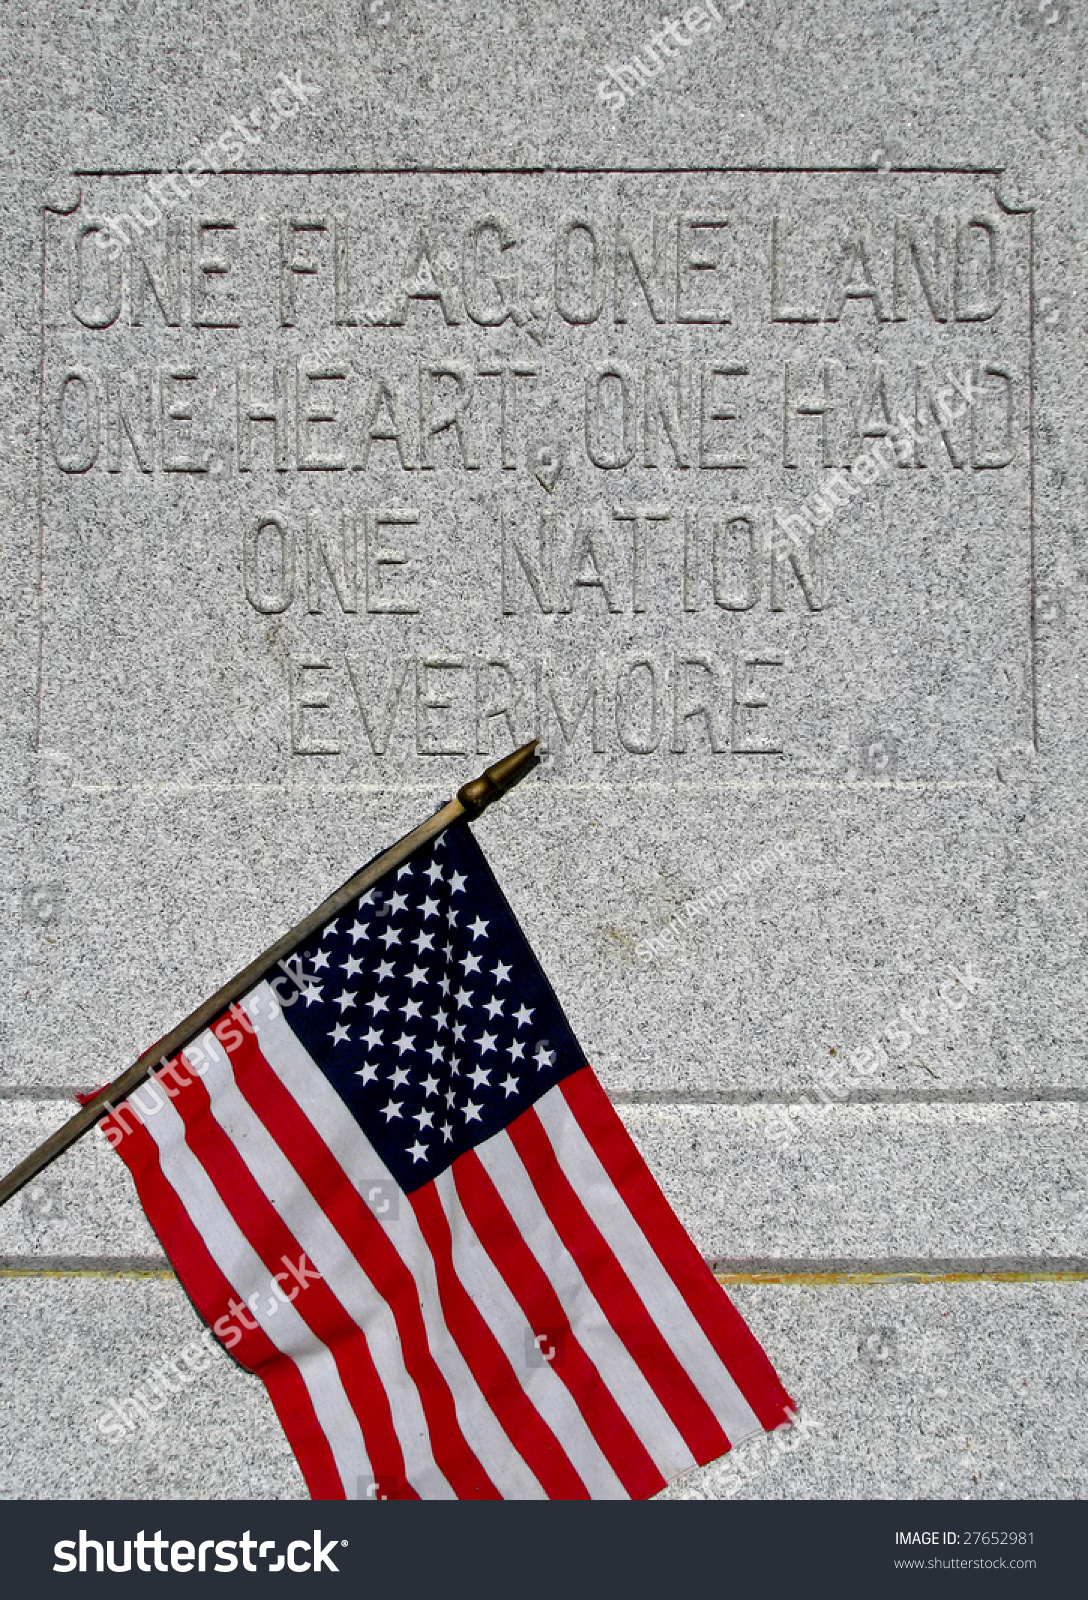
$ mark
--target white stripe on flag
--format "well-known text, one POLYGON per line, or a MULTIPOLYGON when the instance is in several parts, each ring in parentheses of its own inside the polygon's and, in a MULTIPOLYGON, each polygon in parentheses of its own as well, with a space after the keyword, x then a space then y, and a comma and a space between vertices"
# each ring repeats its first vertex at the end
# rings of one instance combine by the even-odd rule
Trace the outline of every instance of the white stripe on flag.
POLYGON ((404 1456, 407 1482, 424 1499, 456 1499, 456 1494, 434 1460, 426 1417, 414 1379, 408 1371, 393 1314, 298 1173, 239 1090, 225 1050, 209 1031, 198 1042, 211 1064, 204 1077, 215 1116, 270 1203, 346 1312, 364 1333, 379 1380, 388 1398, 393 1422, 404 1456))
MULTIPOLYGON (((495 1416, 443 1318, 433 1259, 408 1199, 403 1198, 396 1223, 387 1225, 387 1233, 416 1283, 430 1350, 450 1389, 464 1437, 505 1499, 545 1499, 544 1491, 495 1416)), ((278 1003, 267 984, 262 984, 240 1003, 253 1023, 262 1055, 356 1187, 365 1182, 395 1182, 346 1106, 285 1021, 278 1003)), ((493 1328, 505 1350, 511 1342, 493 1328)), ((474 1299, 472 1283, 464 1284, 474 1299)))
POLYGON ((354 1498, 358 1482, 372 1473, 358 1419, 344 1389, 331 1353, 290 1304, 278 1304, 271 1318, 263 1309, 270 1298, 269 1271, 250 1244, 187 1143, 184 1123, 172 1104, 166 1100, 154 1116, 141 1119, 158 1147, 163 1174, 172 1186, 212 1258, 241 1301, 259 1300, 260 1308, 250 1313, 277 1349, 294 1361, 309 1393, 317 1419, 328 1442, 347 1498, 354 1498))
MULTIPOLYGON (((507 1133, 502 1131, 476 1147, 476 1153, 500 1193, 522 1237, 557 1293, 576 1337, 664 1477, 668 1480, 696 1464, 690 1449, 628 1350, 612 1327, 558 1233, 507 1133)), ((547 1093, 561 1093, 557 1086, 547 1093)))
POLYGON ((593 1499, 629 1499, 626 1491, 600 1447, 570 1391, 547 1362, 538 1368, 526 1368, 525 1334, 531 1331, 523 1310, 468 1222, 456 1190, 452 1170, 448 1169, 434 1181, 450 1227, 454 1262, 458 1275, 506 1353, 536 1409, 560 1441, 565 1452, 593 1499))
POLYGON ((625 1205, 559 1089, 552 1089, 534 1105, 562 1169, 622 1267, 657 1327, 722 1425, 732 1445, 764 1430, 740 1388, 712 1345, 642 1231, 625 1205))

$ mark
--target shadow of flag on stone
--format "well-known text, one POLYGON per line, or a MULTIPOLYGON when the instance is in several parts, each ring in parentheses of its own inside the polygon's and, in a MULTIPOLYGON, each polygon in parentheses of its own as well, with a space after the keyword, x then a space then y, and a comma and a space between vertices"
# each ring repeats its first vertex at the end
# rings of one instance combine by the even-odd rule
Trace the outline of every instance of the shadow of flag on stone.
POLYGON ((311 936, 104 1119, 103 1131, 132 1171, 144 1207, 186 1290, 221 1342, 265 1384, 315 1499, 643 1499, 747 1437, 789 1422, 791 1403, 767 1358, 676 1218, 596 1079, 476 840, 464 821, 447 828, 311 936))

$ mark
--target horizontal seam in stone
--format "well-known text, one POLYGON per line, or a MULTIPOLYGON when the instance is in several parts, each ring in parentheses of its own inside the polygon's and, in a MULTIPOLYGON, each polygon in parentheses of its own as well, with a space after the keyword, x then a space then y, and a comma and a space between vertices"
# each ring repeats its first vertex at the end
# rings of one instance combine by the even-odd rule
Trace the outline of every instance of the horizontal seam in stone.
POLYGON ((721 1282, 875 1283, 910 1282, 943 1282, 952 1284, 972 1282, 1019 1282, 1038 1281, 1075 1282, 1088 1280, 1088 1258, 1080 1257, 1028 1257, 960 1258, 887 1258, 883 1259, 833 1258, 711 1258, 707 1263, 721 1282))
POLYGON ((1088 1281, 1088 1271, 1078 1272, 1036 1271, 1011 1273, 938 1273, 923 1271, 895 1273, 866 1271, 850 1272, 738 1272, 715 1272, 715 1278, 722 1286, 757 1285, 824 1287, 846 1286, 941 1285, 952 1287, 983 1283, 999 1284, 1042 1283, 1070 1284, 1088 1281))
POLYGON ((0 1276, 14 1277, 23 1276, 158 1276, 175 1277, 174 1271, 164 1256, 111 1256, 93 1257, 71 1256, 0 1256, 0 1276))
MULTIPOLYGON (((1001 178, 1005 168, 968 166, 954 167, 921 165, 890 168, 883 172, 874 165, 824 166, 768 166, 746 165, 722 166, 567 166, 539 164, 519 167, 475 165, 439 166, 401 166, 220 169, 211 177, 419 176, 478 176, 621 175, 626 176, 739 174, 760 175, 802 175, 917 176, 936 175, 1001 178)), ((142 169, 72 169, 73 178, 126 178, 159 176, 175 168, 142 169)))
MULTIPOLYGON (((857 1091, 834 1097, 834 1107, 855 1105, 882 1106, 938 1104, 1027 1105, 1039 1103, 1078 1104, 1088 1101, 1088 1086, 1047 1086, 1038 1088, 1000 1089, 979 1088, 857 1091)), ((612 1104, 659 1106, 682 1105, 701 1106, 728 1105, 732 1106, 793 1105, 815 1109, 832 1109, 832 1101, 816 1102, 813 1088, 763 1091, 756 1089, 691 1091, 623 1090, 608 1091, 612 1104)))
MULTIPOLYGON (((759 1282, 828 1284, 841 1283, 944 1282, 948 1283, 1046 1281, 1072 1282, 1088 1280, 1088 1258, 1021 1257, 1013 1258, 731 1258, 713 1257, 706 1262, 721 1283, 759 1282)), ((175 1277, 165 1257, 0 1256, 0 1277, 175 1277)))

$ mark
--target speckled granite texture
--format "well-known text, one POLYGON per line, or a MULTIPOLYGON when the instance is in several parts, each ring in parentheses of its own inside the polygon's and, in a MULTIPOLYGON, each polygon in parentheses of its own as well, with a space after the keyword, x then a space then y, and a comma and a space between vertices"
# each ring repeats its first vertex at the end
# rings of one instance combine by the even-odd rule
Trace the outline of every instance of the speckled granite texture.
MULTIPOLYGON (((547 765, 480 824, 480 837, 591 1059, 701 1249, 736 1277, 774 1270, 787 1281, 732 1288, 802 1406, 803 1430, 673 1486, 670 1496, 1084 1496, 1083 1302, 1088 1198, 1084 1168, 1083 644, 1085 621, 1085 20, 1073 4, 750 0, 653 17, 613 4, 117 4, 43 4, 2 18, 0 265, 3 523, 0 527, 0 1147, 9 1166, 68 1113, 65 1095, 107 1079, 378 849, 513 742, 542 734, 547 765)), ((91 1140, 0 1215, 5 1377, 0 1447, 4 1496, 299 1496, 302 1484, 263 1393, 222 1357, 149 1428, 107 1438, 95 1409, 200 1329, 176 1283, 139 1274, 159 1252, 119 1163, 91 1140)))

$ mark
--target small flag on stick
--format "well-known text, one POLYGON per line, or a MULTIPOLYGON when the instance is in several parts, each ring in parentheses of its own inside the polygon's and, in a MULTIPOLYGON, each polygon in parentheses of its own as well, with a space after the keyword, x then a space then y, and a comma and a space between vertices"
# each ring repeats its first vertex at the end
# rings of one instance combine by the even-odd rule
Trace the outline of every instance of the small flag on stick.
POLYGON ((790 1402, 769 1361, 682 1228, 599 1084, 465 820, 447 826, 304 939, 108 1114, 101 1127, 132 1173, 144 1207, 187 1293, 226 1349, 263 1380, 315 1499, 646 1499, 683 1471, 716 1458, 740 1440, 791 1420, 790 1402))

